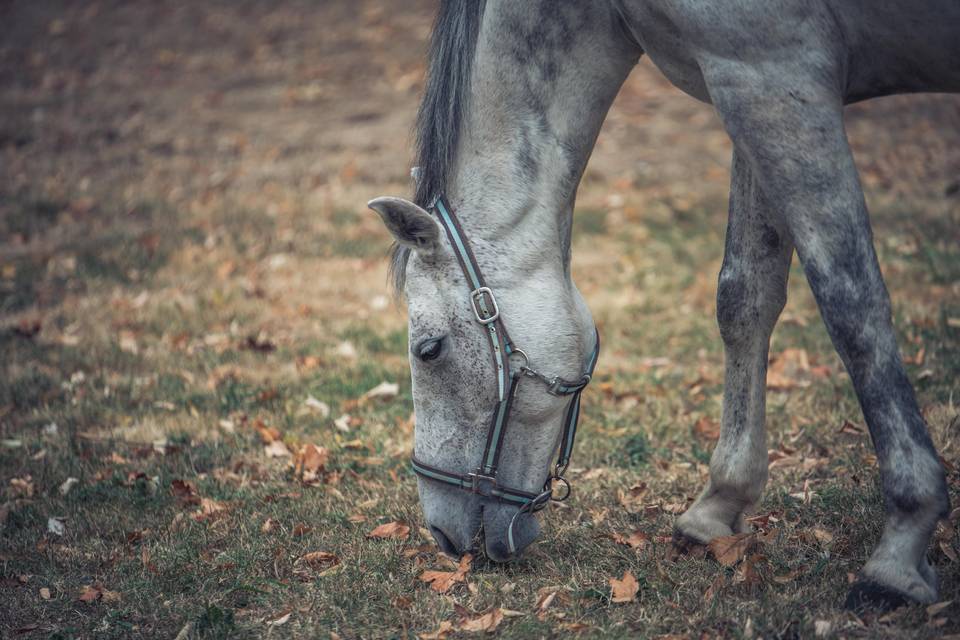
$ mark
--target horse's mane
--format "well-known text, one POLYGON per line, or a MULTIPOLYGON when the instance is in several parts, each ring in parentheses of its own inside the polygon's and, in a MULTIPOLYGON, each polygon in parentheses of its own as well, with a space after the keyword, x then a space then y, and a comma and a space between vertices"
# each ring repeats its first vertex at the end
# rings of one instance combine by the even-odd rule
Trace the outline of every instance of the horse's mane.
MULTIPOLYGON (((451 168, 455 165, 460 129, 468 97, 470 76, 485 0, 443 0, 434 24, 429 49, 425 88, 416 123, 416 164, 419 168, 416 183, 414 201, 425 209, 444 191, 451 168)), ((391 250, 391 278, 396 291, 402 293, 410 250, 397 242, 391 250)))

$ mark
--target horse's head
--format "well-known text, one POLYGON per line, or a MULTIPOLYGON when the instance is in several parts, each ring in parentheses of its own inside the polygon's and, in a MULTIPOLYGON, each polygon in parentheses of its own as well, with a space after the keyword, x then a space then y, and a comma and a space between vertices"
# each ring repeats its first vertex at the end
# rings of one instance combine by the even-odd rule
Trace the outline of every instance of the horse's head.
POLYGON ((393 263, 409 309, 409 341, 416 423, 414 461, 425 518, 441 548, 454 554, 476 547, 482 531, 487 554, 495 560, 507 560, 535 539, 539 530, 534 513, 550 500, 544 483, 562 472, 571 447, 581 388, 588 380, 598 343, 591 315, 570 277, 571 221, 576 190, 605 113, 640 52, 619 27, 615 9, 608 3, 442 2, 431 42, 426 84, 417 122, 417 204, 394 198, 379 198, 371 202, 398 243, 393 263), (560 466, 555 468, 554 456, 559 447, 560 466))
POLYGON ((442 550, 456 555, 479 546, 482 537, 488 557, 498 561, 508 560, 537 537, 540 528, 532 512, 550 500, 544 484, 552 476, 558 444, 566 428, 580 388, 588 381, 597 338, 589 311, 558 260, 540 260, 521 254, 525 243, 514 240, 498 245, 477 236, 466 240, 466 229, 447 225, 442 202, 433 213, 400 198, 379 198, 369 203, 380 215, 402 251, 402 286, 409 313, 409 350, 416 421, 414 453, 422 507, 429 527, 442 550), (475 294, 474 271, 492 293, 475 294), (551 388, 555 375, 560 381, 551 388))

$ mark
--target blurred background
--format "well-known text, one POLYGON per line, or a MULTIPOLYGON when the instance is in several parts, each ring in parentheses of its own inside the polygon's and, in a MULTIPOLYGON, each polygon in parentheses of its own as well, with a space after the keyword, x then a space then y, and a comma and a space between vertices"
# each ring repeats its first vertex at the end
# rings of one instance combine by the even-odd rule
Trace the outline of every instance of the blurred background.
MULTIPOLYGON (((410 195, 411 129, 420 94, 434 1, 3 1, 0 5, 0 532, 0 631, 130 637, 257 634, 305 634, 335 630, 348 636, 425 632, 493 606, 529 610, 546 584, 566 584, 563 609, 508 622, 517 633, 553 634, 575 619, 592 630, 742 629, 744 609, 760 624, 812 630, 816 614, 826 620, 877 534, 881 506, 874 486, 875 462, 856 402, 796 264, 789 303, 771 350, 770 458, 777 461, 764 511, 778 514, 784 542, 765 556, 767 578, 812 565, 827 546, 840 561, 784 588, 776 607, 730 579, 731 600, 706 613, 696 607, 716 574, 704 561, 658 569, 659 557, 598 535, 642 529, 655 549, 702 483, 719 416, 723 352, 714 320, 715 282, 722 254, 731 146, 711 108, 681 94, 644 58, 611 109, 582 184, 575 219, 574 274, 601 327, 606 348, 587 405, 576 461, 584 477, 566 514, 548 517, 546 557, 580 557, 588 572, 542 556, 539 575, 489 569, 453 602, 415 585, 422 569, 440 560, 419 528, 414 479, 405 468, 412 430, 404 312, 385 284, 389 236, 365 202, 376 195, 410 195), (640 608, 613 610, 595 595, 626 567, 655 581, 666 570, 676 592, 691 596, 678 610, 665 605, 673 596, 643 582, 640 608), (408 524, 405 535, 366 538, 376 524, 408 524), (830 543, 801 537, 814 524, 830 532, 830 543), (305 560, 318 549, 334 558, 305 560)), ((847 125, 876 227, 876 241, 893 298, 904 355, 957 493, 957 381, 960 370, 960 96, 926 95, 886 98, 848 108, 847 125)), ((933 551, 947 587, 958 588, 956 533, 943 529, 933 551)), ((957 625, 957 613, 919 611, 900 622, 921 635, 957 625)))

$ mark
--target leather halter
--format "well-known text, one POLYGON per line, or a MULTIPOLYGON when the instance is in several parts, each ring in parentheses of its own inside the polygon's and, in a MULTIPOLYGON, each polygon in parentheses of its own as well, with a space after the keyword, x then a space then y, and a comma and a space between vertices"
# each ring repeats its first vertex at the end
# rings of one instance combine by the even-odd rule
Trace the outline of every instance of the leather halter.
POLYGON ((599 333, 595 330, 596 342, 584 372, 577 381, 568 381, 555 376, 547 376, 531 368, 526 354, 514 345, 503 322, 494 293, 486 284, 476 259, 455 215, 442 198, 438 197, 429 209, 434 211, 448 238, 470 288, 469 300, 477 323, 481 326, 490 343, 496 373, 498 399, 493 411, 480 466, 472 472, 463 473, 448 471, 425 463, 412 456, 412 468, 421 477, 451 485, 471 493, 521 506, 511 520, 508 531, 508 543, 511 555, 516 552, 513 533, 515 523, 522 513, 532 513, 545 507, 550 500, 563 501, 571 494, 570 484, 563 476, 568 466, 574 443, 580 410, 580 395, 591 379, 599 354, 599 333), (546 385, 548 394, 571 397, 564 419, 557 461, 553 471, 546 480, 540 494, 501 484, 497 479, 498 466, 512 406, 520 381, 524 377, 536 379, 546 385), (560 498, 553 497, 553 481, 564 483, 566 490, 560 498), (511 357, 518 357, 523 361, 516 370, 511 368, 511 357))

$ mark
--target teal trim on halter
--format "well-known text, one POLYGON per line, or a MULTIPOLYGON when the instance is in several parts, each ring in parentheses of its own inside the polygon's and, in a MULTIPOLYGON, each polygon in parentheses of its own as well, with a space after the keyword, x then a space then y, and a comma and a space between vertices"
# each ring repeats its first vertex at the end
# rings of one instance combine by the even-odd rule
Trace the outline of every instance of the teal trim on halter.
MULTIPOLYGON (((443 220, 444 225, 454 242, 456 251, 462 256, 467 256, 469 255, 462 239, 446 208, 442 199, 437 199, 435 205, 443 220)), ((471 260, 464 260, 472 287, 474 290, 478 289, 482 286, 478 275, 471 260)))

